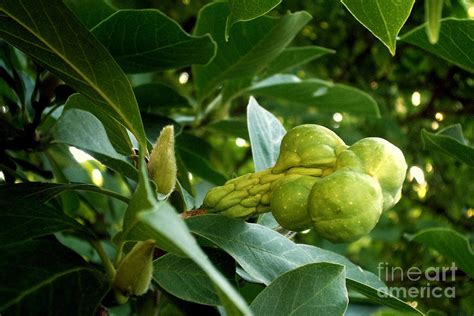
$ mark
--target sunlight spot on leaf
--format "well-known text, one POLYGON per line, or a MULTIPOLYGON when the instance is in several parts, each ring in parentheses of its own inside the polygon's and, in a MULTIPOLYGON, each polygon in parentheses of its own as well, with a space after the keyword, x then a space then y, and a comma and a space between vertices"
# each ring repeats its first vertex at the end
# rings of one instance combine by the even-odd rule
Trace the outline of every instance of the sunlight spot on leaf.
POLYGON ((471 5, 468 10, 468 14, 470 18, 474 19, 474 5, 471 5))
POLYGON ((98 169, 93 169, 91 174, 92 178, 92 182, 99 187, 103 185, 104 181, 101 171, 98 169))
POLYGON ((437 130, 439 127, 439 123, 435 121, 433 121, 431 125, 431 127, 433 130, 437 130))
POLYGON ((193 179, 193 175, 192 174, 188 172, 188 178, 191 182, 193 179))
POLYGON ((435 114, 435 118, 436 120, 441 122, 442 120, 443 122, 444 116, 442 113, 438 112, 435 114))
POLYGON ((70 145, 69 150, 70 152, 73 156, 75 160, 79 163, 83 163, 90 160, 95 160, 93 157, 81 150, 71 146, 70 145))

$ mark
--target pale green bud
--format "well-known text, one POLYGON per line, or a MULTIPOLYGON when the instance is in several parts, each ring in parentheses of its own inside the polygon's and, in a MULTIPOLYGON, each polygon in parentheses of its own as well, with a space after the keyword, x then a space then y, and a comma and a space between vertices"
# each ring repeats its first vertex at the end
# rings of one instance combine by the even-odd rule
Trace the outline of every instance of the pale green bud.
POLYGON ((133 295, 137 296, 142 295, 147 291, 152 279, 153 265, 153 256, 155 241, 153 240, 148 240, 146 241, 139 241, 123 259, 120 263, 117 270, 113 284, 116 290, 126 297, 133 295))
POLYGON ((148 165, 149 178, 155 182, 157 192, 167 197, 174 190, 176 182, 177 172, 176 160, 174 146, 174 129, 172 125, 170 125, 163 128, 153 148, 148 165))

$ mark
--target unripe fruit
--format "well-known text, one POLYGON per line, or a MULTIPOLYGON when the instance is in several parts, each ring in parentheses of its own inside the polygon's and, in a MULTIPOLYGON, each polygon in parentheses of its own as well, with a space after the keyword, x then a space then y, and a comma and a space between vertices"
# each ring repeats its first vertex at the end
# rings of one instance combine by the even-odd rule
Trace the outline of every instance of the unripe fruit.
POLYGON ((124 296, 137 295, 135 296, 143 295, 147 290, 151 282, 153 269, 153 256, 155 241, 153 240, 149 240, 145 241, 139 241, 127 255, 123 259, 120 263, 117 270, 113 284, 115 288, 124 296))
POLYGON ((172 124, 163 128, 153 148, 148 165, 148 173, 151 180, 153 180, 156 185, 156 191, 165 196, 171 194, 175 187, 177 174, 177 170, 174 146, 174 129, 172 124))
POLYGON ((347 147, 341 138, 330 130, 322 126, 313 124, 304 124, 291 129, 284 137, 280 149, 280 154, 276 163, 273 169, 273 173, 280 173, 292 167, 330 167, 336 164, 337 155, 347 147))
POLYGON ((319 178, 309 176, 289 175, 275 183, 272 189, 271 208, 273 214, 278 223, 284 228, 293 231, 302 231, 311 228, 311 221, 308 212, 308 197, 315 182, 319 180, 319 178))
POLYGON ((337 169, 349 168, 350 169, 360 171, 369 175, 376 179, 379 183, 382 189, 383 197, 383 209, 387 210, 397 203, 400 198, 402 185, 406 176, 407 165, 403 154, 400 149, 383 138, 369 137, 356 142, 338 157, 337 169))
POLYGON ((377 223, 382 211, 383 202, 382 193, 380 186, 375 179, 365 174, 354 171, 346 170, 340 170, 316 182, 313 187, 309 196, 308 205, 308 210, 314 227, 318 234, 327 239, 334 242, 347 242, 355 240, 369 233, 377 223))

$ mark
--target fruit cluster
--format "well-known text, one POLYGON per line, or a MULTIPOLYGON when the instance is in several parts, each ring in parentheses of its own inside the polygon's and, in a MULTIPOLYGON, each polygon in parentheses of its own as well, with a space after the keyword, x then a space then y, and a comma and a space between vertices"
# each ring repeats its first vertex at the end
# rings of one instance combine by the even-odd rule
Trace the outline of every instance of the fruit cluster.
POLYGON ((311 124, 297 126, 289 131, 283 138, 278 159, 274 167, 258 172, 249 174, 227 181, 224 185, 210 190, 205 198, 203 208, 212 212, 240 218, 248 218, 258 214, 271 211, 278 222, 283 228, 295 231, 300 231, 313 228, 323 237, 334 242, 349 242, 367 234, 374 228, 382 212, 390 208, 399 201, 407 167, 404 156, 400 149, 384 139, 372 137, 362 139, 349 147, 332 131, 322 126, 311 124))

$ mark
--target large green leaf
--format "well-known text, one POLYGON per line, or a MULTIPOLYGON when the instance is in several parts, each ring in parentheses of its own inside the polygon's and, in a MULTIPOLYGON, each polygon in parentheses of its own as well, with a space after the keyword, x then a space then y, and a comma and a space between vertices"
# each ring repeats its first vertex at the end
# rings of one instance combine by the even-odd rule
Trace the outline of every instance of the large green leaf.
POLYGON ((129 162, 126 156, 117 153, 112 145, 102 124, 95 116, 88 112, 73 108, 64 112, 56 124, 54 132, 55 141, 63 143, 82 149, 90 154, 105 165, 125 176, 135 180, 137 179, 137 174, 136 170, 129 162))
POLYGON ((192 217, 186 220, 191 232, 212 242, 232 256, 249 275, 256 282, 268 285, 279 276, 284 273, 305 264, 317 262, 329 262, 346 266, 348 287, 365 295, 374 301, 402 311, 420 312, 390 294, 382 282, 375 276, 367 272, 360 273, 361 269, 339 255, 331 254, 326 251, 308 246, 298 246, 280 234, 262 225, 247 223, 243 221, 219 215, 203 215, 192 217))
POLYGON ((184 163, 186 167, 191 173, 216 185, 221 185, 225 183, 226 179, 221 173, 217 171, 211 166, 210 162, 200 155, 199 155, 194 151, 188 149, 188 148, 177 146, 177 150, 184 163))
POLYGON ((208 258, 198 245, 196 241, 189 231, 184 222, 170 205, 164 202, 158 203, 156 199, 156 194, 152 188, 148 179, 143 160, 140 167, 140 174, 138 186, 130 202, 124 217, 123 230, 115 239, 119 242, 134 240, 143 240, 154 239, 159 247, 172 253, 191 258, 208 276, 212 281, 224 307, 229 315, 250 315, 251 313, 248 306, 242 298, 222 275, 212 264, 208 258))
POLYGON ((199 100, 202 100, 210 94, 226 79, 252 76, 262 69, 282 51, 291 41, 301 29, 312 17, 306 12, 298 12, 286 15, 278 19, 264 16, 249 22, 236 24, 230 32, 230 40, 226 42, 224 36, 226 18, 229 12, 228 3, 216 2, 203 7, 199 14, 195 32, 198 35, 211 34, 218 44, 216 56, 210 63, 204 66, 192 66, 199 100))
POLYGON ((85 184, 66 184, 38 183, 30 182, 28 183, 23 183, 0 186, 0 244, 4 245, 50 234, 62 231, 78 231, 90 235, 94 235, 91 231, 68 216, 62 211, 57 208, 42 204, 61 193, 69 191, 87 191, 109 196, 120 200, 126 203, 128 199, 114 192, 102 189, 93 185, 85 184))
POLYGON ((401 40, 421 48, 458 66, 470 72, 474 72, 474 59, 472 55, 473 48, 472 41, 474 37, 474 20, 470 19, 460 19, 449 18, 441 20, 441 27, 438 40, 436 44, 431 44, 426 34, 425 28, 425 24, 418 27, 407 33, 402 36, 401 40))
POLYGON ((400 0, 396 1, 388 0, 341 0, 342 2, 355 18, 371 32, 389 49, 392 55, 395 55, 396 45, 396 37, 408 18, 412 9, 415 0, 400 0))
POLYGON ((88 30, 60 0, 2 0, 0 4, 0 37, 17 47, 34 58, 45 67, 52 71, 78 91, 88 97, 106 110, 108 114, 125 126, 135 135, 142 147, 146 148, 146 137, 137 104, 130 84, 126 76, 108 52, 88 30))
POLYGON ((204 271, 192 260, 171 254, 167 254, 154 262, 154 280, 163 288, 168 292, 184 300, 195 302, 200 304, 213 305, 220 305, 219 298, 210 279, 204 271))
POLYGON ((247 107, 247 123, 250 139, 255 171, 261 171, 274 165, 279 155, 281 140, 286 133, 285 129, 279 120, 272 114, 259 105, 253 97, 250 97, 249 103, 247 107))
POLYGON ((141 112, 156 114, 163 114, 173 109, 180 107, 189 107, 189 101, 170 86, 159 83, 149 83, 135 87, 134 90, 141 112))
POLYGON ((58 209, 45 205, 41 205, 29 203, 6 204, 0 203, 0 244, 5 245, 46 235, 62 231, 70 230, 81 231, 87 231, 84 227, 58 209))
POLYGON ((179 68, 195 64, 207 64, 215 53, 215 44, 210 36, 205 34, 198 37, 189 35, 174 21, 158 10, 151 9, 143 10, 120 10, 102 22, 93 29, 93 33, 108 49, 123 69, 129 73, 138 73, 179 68))
POLYGON ((78 255, 60 244, 43 240, 18 243, 0 248, 0 290, 0 313, 7 315, 94 315, 96 310, 109 288, 109 282, 103 273, 90 266, 78 255))
POLYGON ((265 14, 270 11, 283 1, 281 0, 261 0, 257 1, 251 0, 229 0, 230 13, 227 19, 225 36, 228 40, 228 35, 230 30, 235 23, 241 21, 249 21, 259 17, 265 14))
POLYGON ((458 267, 471 277, 474 277, 474 253, 467 238, 454 230, 447 228, 443 228, 431 228, 423 230, 413 235, 406 236, 409 240, 417 242, 436 250, 447 259, 455 262, 458 267))
POLYGON ((270 63, 264 73, 265 76, 270 76, 279 73, 283 72, 290 69, 307 63, 328 54, 333 54, 336 52, 330 49, 318 46, 303 46, 299 47, 289 47, 282 51, 280 55, 271 62, 270 63))
POLYGON ((83 23, 90 29, 106 18, 114 13, 117 10, 109 4, 106 0, 64 0, 64 2, 83 23))
MULTIPOLYGON (((168 292, 184 300, 190 301, 201 304, 217 306, 221 304, 218 295, 212 282, 206 273, 191 259, 177 256, 173 254, 166 254, 155 261, 153 277, 158 284, 168 292)), ((230 281, 235 277, 235 262, 230 256, 223 252, 212 249, 206 249, 206 253, 210 258, 214 265, 221 270, 230 281)))
POLYGON ((425 149, 435 150, 447 155, 472 167, 474 167, 474 148, 468 146, 463 136, 461 127, 458 123, 447 127, 437 133, 432 133, 425 130, 422 130, 421 134, 425 149))
POLYGON ((250 306, 256 315, 279 315, 283 316, 290 315, 343 315, 347 308, 349 300, 347 290, 345 284, 345 271, 344 266, 328 263, 313 263, 304 265, 283 274, 276 279, 256 297, 250 306))
POLYGON ((336 84, 318 79, 312 79, 302 80, 295 76, 291 75, 276 75, 255 84, 244 92, 247 94, 258 95, 271 97, 286 101, 291 105, 313 106, 320 110, 334 112, 336 111, 379 116, 379 110, 376 102, 370 95, 358 89, 341 84, 336 84))
POLYGON ((104 128, 112 145, 118 153, 129 156, 134 153, 133 150, 133 146, 126 128, 112 117, 98 104, 80 94, 73 94, 66 101, 64 109, 66 111, 70 109, 78 109, 92 113, 95 117, 99 119, 102 126, 100 131, 104 128))
POLYGON ((69 183, 65 184, 33 182, 26 183, 0 185, 0 200, 2 205, 29 204, 36 206, 46 202, 61 193, 68 191, 83 191, 94 192, 112 197, 125 203, 128 203, 129 199, 115 192, 103 189, 94 185, 79 183, 69 183))

